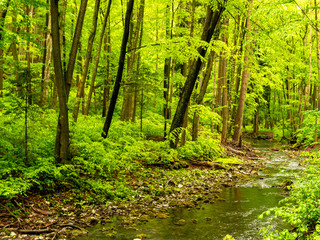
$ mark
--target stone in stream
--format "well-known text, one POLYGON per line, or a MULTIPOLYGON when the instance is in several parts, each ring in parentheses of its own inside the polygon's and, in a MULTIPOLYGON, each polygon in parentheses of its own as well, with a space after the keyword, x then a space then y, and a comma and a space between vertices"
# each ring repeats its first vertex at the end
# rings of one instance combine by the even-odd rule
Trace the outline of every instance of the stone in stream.
POLYGON ((183 219, 181 219, 175 223, 174 224, 178 226, 184 226, 186 223, 187 222, 183 219))

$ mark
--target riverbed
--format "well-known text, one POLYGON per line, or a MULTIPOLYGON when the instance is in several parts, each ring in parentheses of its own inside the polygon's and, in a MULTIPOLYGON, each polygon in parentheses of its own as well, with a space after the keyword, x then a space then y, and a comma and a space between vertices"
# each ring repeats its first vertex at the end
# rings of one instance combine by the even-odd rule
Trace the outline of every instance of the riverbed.
POLYGON ((266 219, 258 219, 259 215, 266 210, 273 207, 278 206, 278 202, 285 197, 286 192, 278 187, 284 180, 293 180, 295 175, 304 169, 299 163, 299 159, 293 156, 292 152, 283 150, 275 151, 272 142, 262 141, 251 141, 250 145, 258 150, 266 157, 264 170, 260 172, 254 180, 231 187, 224 188, 221 194, 221 199, 213 203, 203 204, 198 208, 176 208, 170 209, 168 218, 162 219, 157 218, 142 222, 129 228, 125 227, 121 224, 122 218, 116 216, 112 219, 112 223, 101 225, 88 229, 89 235, 77 239, 81 240, 96 239, 140 239, 144 238, 149 239, 173 239, 221 239, 228 234, 233 236, 236 240, 261 239, 259 232, 261 228, 271 225, 275 228, 281 227, 280 223, 273 222, 271 223, 266 219))

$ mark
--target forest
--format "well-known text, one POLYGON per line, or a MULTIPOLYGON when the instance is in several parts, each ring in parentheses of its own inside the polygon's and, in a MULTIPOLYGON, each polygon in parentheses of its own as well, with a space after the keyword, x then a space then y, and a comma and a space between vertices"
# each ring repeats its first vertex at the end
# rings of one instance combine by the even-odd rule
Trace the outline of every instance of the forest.
MULTIPOLYGON (((63 213, 55 207, 76 206, 84 212, 91 207, 112 204, 131 204, 135 201, 145 202, 175 193, 184 184, 198 188, 196 199, 206 202, 201 193, 207 189, 217 190, 216 183, 231 187, 237 182, 246 181, 263 168, 262 155, 251 147, 246 139, 263 140, 276 143, 279 151, 292 151, 302 159, 300 164, 305 166, 304 173, 291 186, 287 202, 282 206, 266 212, 289 222, 290 226, 279 231, 264 229, 261 233, 265 239, 320 239, 320 218, 320 177, 318 171, 320 164, 319 146, 320 62, 318 4, 316 0, 106 0, 0 0, 0 240, 27 234, 55 233, 49 239, 59 239, 68 234, 60 232, 63 224, 50 225, 46 222, 41 225, 36 217, 26 220, 32 211, 45 216, 55 214, 65 221, 63 213)), ((185 206, 188 193, 182 193, 181 202, 175 206, 185 206)), ((223 239, 235 239, 230 234, 223 239)))

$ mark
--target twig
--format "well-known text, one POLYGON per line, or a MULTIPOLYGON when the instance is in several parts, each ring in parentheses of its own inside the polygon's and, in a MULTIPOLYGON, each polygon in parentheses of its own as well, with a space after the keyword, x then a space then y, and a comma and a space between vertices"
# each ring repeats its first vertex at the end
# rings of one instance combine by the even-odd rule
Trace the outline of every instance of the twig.
POLYGON ((6 207, 6 209, 10 214, 11 215, 17 219, 19 223, 23 220, 17 216, 12 212, 11 211, 8 207, 0 203, 5 209, 6 207))
POLYGON ((17 231, 23 234, 37 234, 50 233, 55 231, 51 229, 38 229, 34 230, 30 229, 20 229, 17 231))
POLYGON ((78 226, 71 224, 60 224, 57 226, 64 227, 71 227, 77 229, 82 230, 82 228, 78 226))

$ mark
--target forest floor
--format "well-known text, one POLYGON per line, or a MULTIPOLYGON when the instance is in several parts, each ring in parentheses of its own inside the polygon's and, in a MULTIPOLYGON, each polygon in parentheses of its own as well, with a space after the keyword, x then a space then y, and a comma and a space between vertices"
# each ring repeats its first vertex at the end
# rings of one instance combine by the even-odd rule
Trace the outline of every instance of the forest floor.
MULTIPOLYGON (((0 200, 0 239, 71 239, 88 232, 84 228, 101 223, 111 222, 114 215, 122 216, 122 224, 129 228, 140 222, 145 222, 152 218, 167 218, 169 209, 174 207, 193 208, 200 208, 202 203, 211 203, 222 200, 219 195, 223 187, 233 186, 240 182, 249 181, 263 166, 264 158, 259 151, 244 145, 240 148, 229 144, 224 147, 227 156, 238 161, 230 161, 230 163, 209 162, 193 160, 189 161, 189 167, 176 170, 171 170, 150 166, 146 169, 141 169, 145 174, 138 178, 130 174, 123 177, 122 181, 126 181, 126 185, 137 193, 129 199, 96 203, 92 200, 96 197, 91 194, 74 190, 64 190, 43 194, 29 194, 25 196, 18 196, 10 200, 0 200)), ((113 230, 109 229, 106 234, 113 235, 113 230)))

